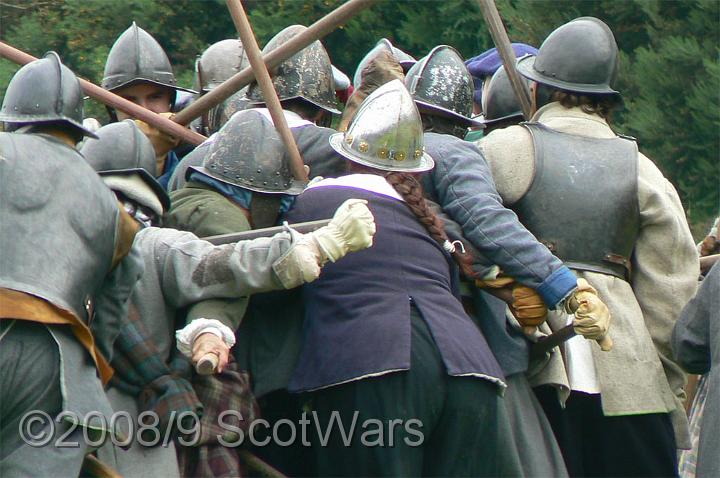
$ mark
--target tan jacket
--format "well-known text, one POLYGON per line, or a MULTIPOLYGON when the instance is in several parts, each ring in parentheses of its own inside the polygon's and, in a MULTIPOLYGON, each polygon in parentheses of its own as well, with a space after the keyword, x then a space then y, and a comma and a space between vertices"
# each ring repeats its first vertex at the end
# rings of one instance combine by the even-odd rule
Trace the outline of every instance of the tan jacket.
MULTIPOLYGON (((578 277, 585 277, 609 308, 613 319, 610 333, 614 342, 612 352, 604 352, 593 342, 592 347, 604 412, 607 416, 671 412, 679 447, 688 446, 687 423, 683 406, 685 375, 672 359, 670 340, 673 326, 683 307, 696 291, 699 266, 696 250, 678 194, 651 160, 639 152, 638 177, 638 199, 640 215, 640 230, 632 258, 632 283, 604 274, 576 271, 578 277)), ((494 131, 477 143, 491 167, 498 191, 509 208, 528 191, 534 173, 534 155, 532 139, 528 131, 521 125, 494 131)), ((583 112, 580 108, 566 108, 557 103, 551 103, 538 110, 533 119, 557 131, 594 138, 613 138, 614 133, 602 117, 583 112)), ((551 362, 533 377, 533 385, 546 383, 567 385, 560 354, 554 353, 551 362)), ((592 221, 592 211, 588 211, 588 219, 592 221)))

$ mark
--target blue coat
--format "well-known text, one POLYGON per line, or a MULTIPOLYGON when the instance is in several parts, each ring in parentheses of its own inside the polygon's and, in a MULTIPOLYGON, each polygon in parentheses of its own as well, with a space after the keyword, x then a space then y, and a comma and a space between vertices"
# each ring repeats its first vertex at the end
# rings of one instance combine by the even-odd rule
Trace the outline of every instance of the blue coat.
POLYGON ((308 391, 391 372, 409 369, 411 353, 411 302, 416 307, 429 327, 448 373, 455 376, 474 375, 501 384, 504 377, 481 332, 464 311, 453 291, 453 269, 452 260, 428 233, 404 202, 376 193, 349 187, 330 186, 310 189, 300 195, 286 218, 291 223, 332 217, 336 208, 348 198, 366 199, 376 221, 377 229, 372 248, 350 254, 336 263, 327 263, 317 281, 304 286, 305 317, 303 345, 299 361, 288 388, 293 392, 308 391))

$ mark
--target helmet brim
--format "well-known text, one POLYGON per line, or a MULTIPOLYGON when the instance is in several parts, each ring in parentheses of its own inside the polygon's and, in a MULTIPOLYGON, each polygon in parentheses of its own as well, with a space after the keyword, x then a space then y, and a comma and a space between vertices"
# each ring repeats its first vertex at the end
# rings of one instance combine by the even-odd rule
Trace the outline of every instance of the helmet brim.
POLYGON ((347 159, 364 166, 385 171, 398 172, 406 172, 411 173, 428 171, 434 168, 435 163, 432 157, 424 151, 422 155, 419 159, 419 165, 411 168, 394 167, 391 165, 384 165, 376 162, 369 158, 365 158, 358 156, 355 152, 347 150, 345 146, 344 133, 336 133, 330 136, 329 141, 332 148, 339 154, 347 159))
POLYGON ((146 78, 134 78, 124 82, 106 89, 111 92, 115 92, 119 89, 135 85, 141 83, 149 83, 158 86, 167 88, 172 89, 176 91, 181 91, 189 93, 196 95, 198 92, 192 89, 182 87, 175 85, 163 83, 158 81, 146 78))
POLYGON ((527 56, 518 60, 517 65, 518 72, 524 77, 536 82, 563 90, 573 92, 593 94, 609 94, 620 95, 620 93, 606 85, 572 83, 548 76, 537 71, 534 67, 537 56, 527 56))
POLYGON ((98 172, 98 175, 103 176, 125 176, 138 175, 153 191, 162 205, 165 212, 169 211, 171 204, 170 198, 167 192, 157 180, 146 170, 142 168, 130 168, 132 169, 112 170, 107 170, 98 172))
POLYGON ((190 166, 186 173, 186 180, 188 180, 192 172, 198 172, 230 186, 238 187, 255 192, 267 194, 275 194, 298 195, 304 191, 306 184, 302 181, 293 179, 290 188, 283 190, 274 190, 264 189, 260 187, 244 184, 239 184, 233 183, 222 177, 215 174, 203 166, 190 166))
POLYGON ((422 100, 414 99, 420 113, 430 114, 434 114, 448 118, 464 124, 468 127, 479 126, 483 125, 478 120, 468 117, 459 114, 446 108, 431 104, 422 100))
POLYGON ((21 116, 0 114, 0 122, 11 123, 32 124, 36 125, 54 123, 63 123, 72 128, 79 131, 83 135, 95 139, 99 139, 97 135, 93 132, 74 120, 66 117, 49 117, 46 115, 25 115, 21 116))

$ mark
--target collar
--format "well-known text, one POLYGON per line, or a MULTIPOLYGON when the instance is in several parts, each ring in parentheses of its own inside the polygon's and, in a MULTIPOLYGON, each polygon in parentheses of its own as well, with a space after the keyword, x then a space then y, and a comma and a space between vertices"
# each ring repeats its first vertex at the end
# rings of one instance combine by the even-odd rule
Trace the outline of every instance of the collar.
POLYGON ((323 179, 308 186, 306 190, 323 187, 346 187, 364 190, 405 202, 402 197, 393 186, 388 183, 384 177, 372 174, 351 174, 335 178, 323 179))
POLYGON ((552 102, 538 109, 530 121, 541 123, 557 131, 585 136, 601 138, 614 138, 616 135, 606 121, 601 117, 595 114, 590 114, 585 112, 579 107, 567 108, 563 106, 558 102, 552 102))

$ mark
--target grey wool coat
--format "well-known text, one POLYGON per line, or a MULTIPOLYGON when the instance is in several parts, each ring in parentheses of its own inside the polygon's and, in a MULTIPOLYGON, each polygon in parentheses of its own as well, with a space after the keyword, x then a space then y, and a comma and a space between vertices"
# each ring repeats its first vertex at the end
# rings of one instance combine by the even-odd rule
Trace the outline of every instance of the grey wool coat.
POLYGON ((701 285, 696 296, 685 306, 673 331, 672 340, 672 347, 676 360, 687 372, 697 374, 708 374, 708 393, 701 423, 696 472, 698 478, 720 476, 720 457, 717 434, 720 430, 720 265, 715 264, 701 285))
MULTIPOLYGON (((602 405, 605 417, 651 413, 670 413, 675 429, 678 447, 689 447, 688 423, 683 406, 685 375, 673 358, 670 343, 672 329, 683 307, 696 291, 699 266, 696 248, 677 192, 652 161, 638 152, 638 189, 637 198, 640 215, 640 228, 631 260, 633 273, 631 282, 599 273, 575 271, 577 275, 586 279, 597 291, 610 310, 613 321, 609 332, 615 344, 612 351, 604 352, 592 341, 592 354, 602 397, 602 405)), ((510 207, 525 194, 534 176, 535 166, 533 141, 527 129, 519 125, 493 131, 477 143, 489 164, 498 190, 506 206, 510 207)), ((615 134, 606 121, 598 115, 586 113, 579 108, 566 108, 555 102, 541 107, 531 119, 557 131, 594 138, 614 138, 615 134)), ((560 354, 554 354, 552 361, 531 380, 534 386, 545 384, 559 385, 562 391, 568 384, 560 354)), ((588 211, 588 219, 592 219, 592 211, 588 211)))

